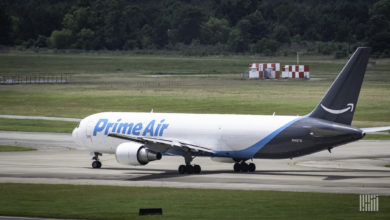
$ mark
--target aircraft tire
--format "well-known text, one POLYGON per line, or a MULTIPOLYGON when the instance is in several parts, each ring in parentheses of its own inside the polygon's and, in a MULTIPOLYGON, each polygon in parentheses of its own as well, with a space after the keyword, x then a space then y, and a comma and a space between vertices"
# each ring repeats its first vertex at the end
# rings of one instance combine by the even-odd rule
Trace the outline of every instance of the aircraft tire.
POLYGON ((241 172, 248 172, 248 164, 244 162, 243 162, 240 164, 241 172))
POLYGON ((184 174, 186 171, 186 166, 184 165, 180 165, 178 169, 179 174, 184 174))
POLYGON ((186 173, 188 174, 192 174, 194 171, 194 167, 193 166, 189 164, 190 165, 186 165, 186 173))
POLYGON ((101 168, 102 165, 100 161, 93 161, 92 164, 92 168, 101 168))
POLYGON ((248 166, 248 171, 250 172, 254 172, 256 169, 256 165, 254 163, 250 163, 248 166))
POLYGON ((240 172, 241 170, 240 164, 239 163, 235 163, 233 167, 235 173, 236 172, 240 172))
POLYGON ((194 173, 196 174, 200 174, 201 170, 201 167, 199 165, 195 165, 193 166, 194 168, 194 173))

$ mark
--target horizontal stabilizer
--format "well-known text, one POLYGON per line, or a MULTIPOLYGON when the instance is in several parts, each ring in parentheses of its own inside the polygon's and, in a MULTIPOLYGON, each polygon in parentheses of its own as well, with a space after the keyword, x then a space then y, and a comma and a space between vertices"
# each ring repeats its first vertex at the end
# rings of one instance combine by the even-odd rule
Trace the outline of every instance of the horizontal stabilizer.
POLYGON ((359 128, 362 130, 366 133, 372 133, 377 132, 390 130, 390 126, 387 126, 383 127, 379 127, 363 128, 359 128))

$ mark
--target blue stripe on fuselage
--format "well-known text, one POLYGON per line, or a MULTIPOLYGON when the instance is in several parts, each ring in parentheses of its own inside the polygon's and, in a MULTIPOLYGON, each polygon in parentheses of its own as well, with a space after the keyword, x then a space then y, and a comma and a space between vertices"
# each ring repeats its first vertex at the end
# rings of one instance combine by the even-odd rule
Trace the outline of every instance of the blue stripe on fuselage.
POLYGON ((303 118, 308 117, 306 116, 302 116, 304 117, 299 117, 287 123, 270 134, 258 142, 251 146, 243 150, 235 151, 214 151, 215 155, 215 156, 224 157, 229 157, 239 159, 248 159, 253 158, 256 153, 268 143, 277 135, 282 131, 297 121, 303 118))

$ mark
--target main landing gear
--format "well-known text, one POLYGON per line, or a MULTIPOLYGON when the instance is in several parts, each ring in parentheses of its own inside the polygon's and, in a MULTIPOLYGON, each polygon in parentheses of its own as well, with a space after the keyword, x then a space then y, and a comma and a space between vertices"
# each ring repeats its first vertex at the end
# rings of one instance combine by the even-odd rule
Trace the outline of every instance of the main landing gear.
POLYGON ((199 174, 201 171, 201 167, 198 165, 194 165, 189 164, 185 165, 180 165, 178 169, 179 174, 186 174, 184 173, 191 174, 199 174))
POLYGON ((93 160, 92 164, 92 168, 101 168, 102 164, 99 160, 99 156, 102 156, 102 153, 96 152, 94 152, 94 155, 92 159, 93 160))
POLYGON ((201 167, 198 165, 191 165, 191 163, 194 158, 189 154, 184 156, 185 160, 185 165, 180 165, 178 168, 179 175, 180 174, 186 174, 184 173, 191 174, 199 174, 201 171, 201 167))
POLYGON ((254 172, 256 169, 256 165, 254 163, 250 163, 248 164, 244 161, 240 161, 242 162, 237 162, 235 163, 233 169, 234 167, 234 172, 254 172))

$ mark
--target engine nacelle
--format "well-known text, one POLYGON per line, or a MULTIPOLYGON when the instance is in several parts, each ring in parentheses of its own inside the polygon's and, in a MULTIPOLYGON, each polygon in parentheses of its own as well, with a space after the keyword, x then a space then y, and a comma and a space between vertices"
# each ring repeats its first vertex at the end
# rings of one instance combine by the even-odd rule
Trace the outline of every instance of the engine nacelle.
POLYGON ((148 162, 156 160, 160 160, 162 156, 161 153, 157 152, 150 151, 150 150, 146 148, 141 144, 131 142, 127 142, 121 144, 117 147, 115 155, 116 155, 116 159, 118 163, 128 165, 135 165, 133 166, 142 165, 146 165, 148 162))

